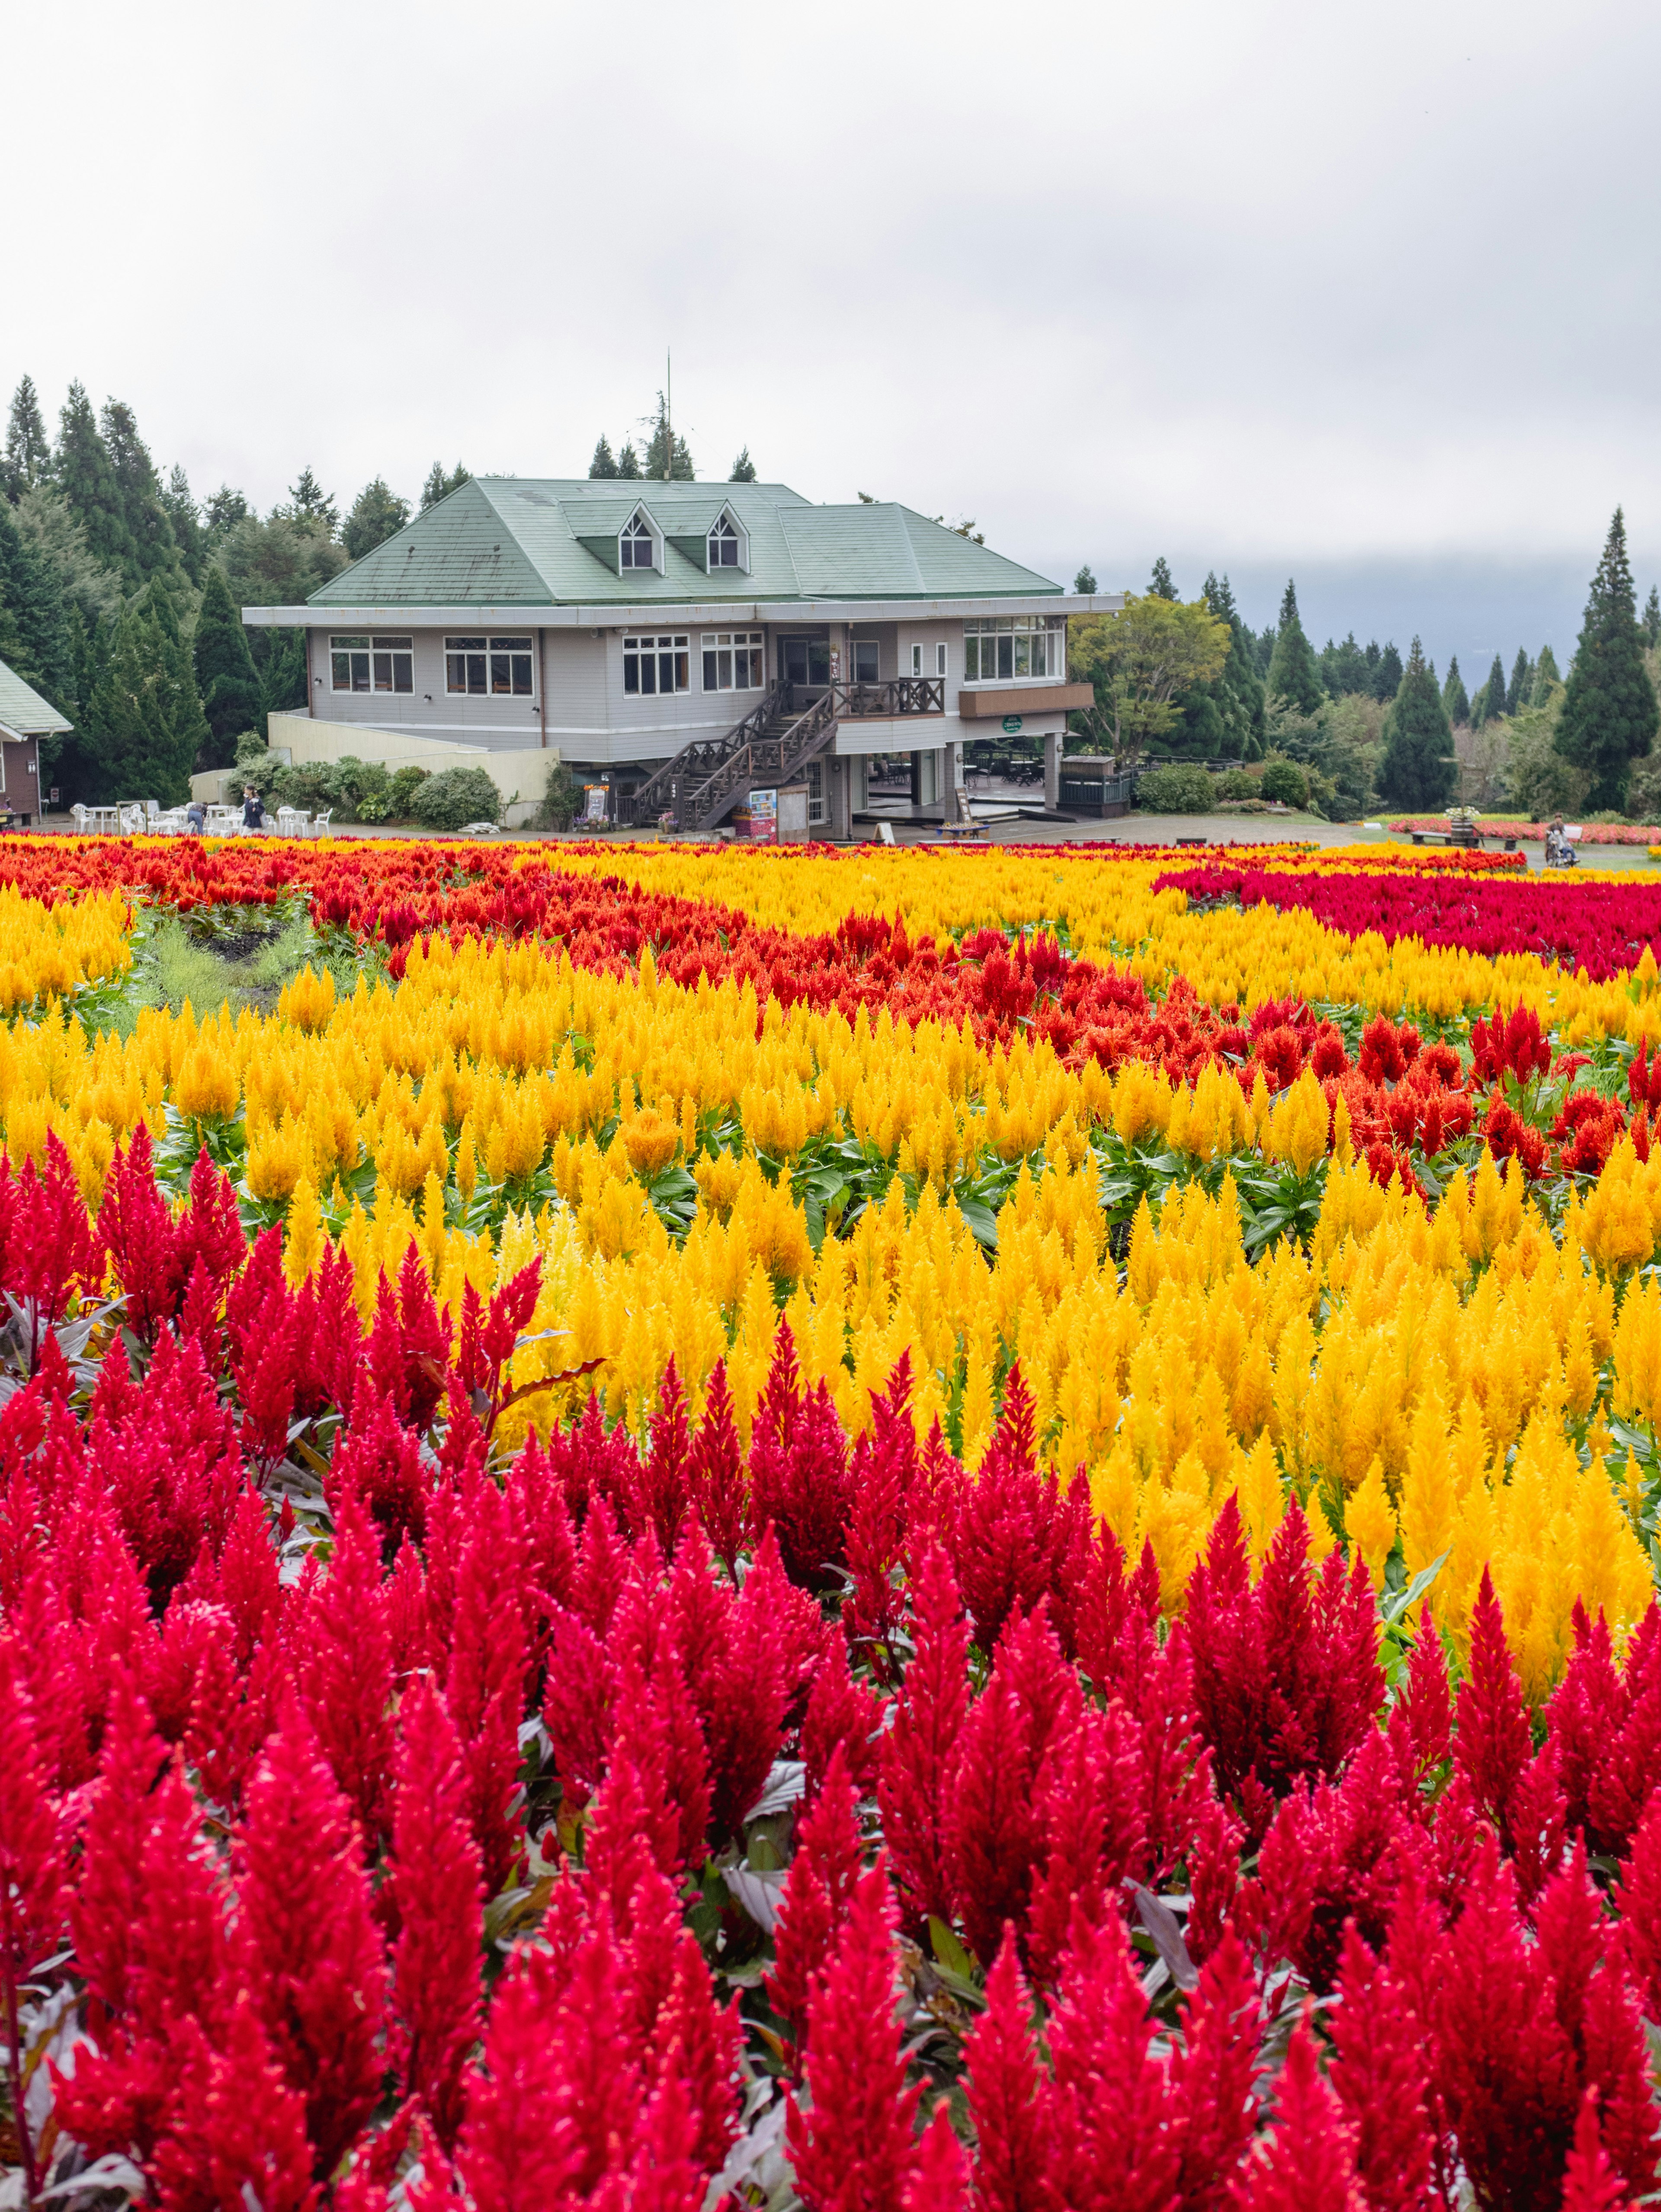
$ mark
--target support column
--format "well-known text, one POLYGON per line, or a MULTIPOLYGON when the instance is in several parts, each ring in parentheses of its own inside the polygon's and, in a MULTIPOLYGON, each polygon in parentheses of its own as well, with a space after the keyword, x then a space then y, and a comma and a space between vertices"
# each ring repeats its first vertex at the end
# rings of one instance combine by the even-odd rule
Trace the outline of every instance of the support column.
POLYGON ((1065 733, 1058 732, 1045 734, 1043 740, 1043 783, 1045 808, 1051 811, 1058 811, 1060 804, 1060 764, 1065 733))
POLYGON ((916 809, 922 802, 922 755, 920 750, 913 750, 910 754, 910 803, 916 809))
POLYGON ((850 842, 853 834, 852 816, 852 760, 832 756, 826 759, 825 769, 828 783, 827 829, 830 838, 841 842, 850 842))

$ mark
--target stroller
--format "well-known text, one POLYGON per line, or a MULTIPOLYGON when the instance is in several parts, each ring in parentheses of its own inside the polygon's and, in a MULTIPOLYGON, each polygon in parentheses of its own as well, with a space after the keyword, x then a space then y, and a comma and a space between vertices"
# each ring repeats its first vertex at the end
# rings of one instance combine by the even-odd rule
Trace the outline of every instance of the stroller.
POLYGON ((1543 865, 1546 869, 1574 869, 1578 864, 1577 854, 1561 821, 1554 821, 1546 830, 1543 865))

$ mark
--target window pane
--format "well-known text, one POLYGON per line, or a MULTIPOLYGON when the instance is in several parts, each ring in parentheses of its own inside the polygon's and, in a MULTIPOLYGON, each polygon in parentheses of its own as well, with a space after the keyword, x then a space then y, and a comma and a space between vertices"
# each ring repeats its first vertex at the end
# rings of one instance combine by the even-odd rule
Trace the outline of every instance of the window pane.
POLYGON ((458 653, 484 650, 486 642, 484 637, 461 636, 446 637, 446 651, 458 653))
POLYGON ((1013 673, 1013 639, 1010 635, 1003 635, 997 639, 998 656, 998 675, 1005 678, 1013 673))
POLYGON ((336 690, 345 690, 350 689, 350 656, 347 652, 338 651, 332 653, 332 688, 336 690))
POLYGON ((677 652, 674 657, 674 688, 680 692, 688 690, 690 682, 690 664, 688 653, 683 649, 677 652))
POLYGON ((717 669, 717 656, 713 649, 706 649, 703 653, 703 687, 707 691, 714 690, 718 687, 717 669))
POLYGON ((412 654, 409 653, 399 653, 392 655, 393 689, 396 693, 412 694, 412 654))
POLYGON ((763 653, 760 647, 752 647, 750 653, 750 671, 748 688, 757 689, 763 687, 764 682, 763 653))
POLYGON ((378 691, 390 691, 392 688, 392 655, 388 653, 375 652, 372 656, 373 675, 373 688, 378 691))
POLYGON ((624 666, 624 688, 626 695, 637 695, 640 690, 639 659, 638 654, 625 654, 624 666))
POLYGON ((368 649, 369 641, 368 635, 346 635, 332 636, 331 644, 332 650, 368 649))
POLYGON ((730 649, 720 651, 717 659, 718 676, 717 679, 718 688, 724 690, 732 689, 733 681, 733 657, 730 649))
POLYGON ((1018 635, 1012 640, 1014 649, 1013 673, 1018 676, 1025 676, 1031 672, 1030 654, 1030 640, 1025 635, 1018 635))
POLYGON ((939 641, 936 647, 936 675, 944 678, 947 673, 947 647, 945 641, 939 641))
POLYGON ((484 696, 487 690, 486 656, 481 653, 467 656, 467 687, 470 695, 484 696))
POLYGON ((377 635, 372 640, 374 649, 390 651, 408 650, 411 648, 412 641, 407 636, 377 635))
POLYGON ((492 650, 500 652, 528 653, 532 649, 531 639, 521 636, 511 637, 491 637, 490 645, 492 650))
POLYGON ((642 653, 640 657, 641 690, 643 694, 653 695, 657 691, 657 657, 652 653, 642 653))
POLYGON ((532 690, 532 663, 530 654, 516 654, 514 659, 514 689, 516 696, 530 696, 532 690))

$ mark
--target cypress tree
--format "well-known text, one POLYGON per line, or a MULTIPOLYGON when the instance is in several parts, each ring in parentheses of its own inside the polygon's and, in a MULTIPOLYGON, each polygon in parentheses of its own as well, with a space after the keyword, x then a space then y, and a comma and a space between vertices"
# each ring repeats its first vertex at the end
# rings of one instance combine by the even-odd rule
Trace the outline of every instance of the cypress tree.
POLYGON ((632 442, 625 441, 618 456, 617 475, 621 479, 634 481, 641 477, 642 472, 639 458, 632 442))
POLYGON ((1439 808, 1445 805, 1453 787, 1457 770, 1452 754, 1452 734, 1431 665, 1426 661, 1419 638, 1415 637, 1398 690, 1385 718, 1379 787, 1384 797, 1393 804, 1411 808, 1439 808))
POLYGON ((208 547, 199 508, 191 491, 186 472, 181 465, 173 466, 167 485, 160 493, 161 502, 167 514, 184 567, 193 584, 200 586, 208 547))
POLYGON ((339 512, 332 495, 326 492, 308 465, 303 468, 296 483, 289 487, 290 502, 287 508, 277 510, 288 519, 314 530, 326 538, 334 538, 339 527, 339 512))
POLYGON ((589 479, 615 479, 618 475, 618 465, 607 438, 602 434, 597 443, 587 473, 589 479))
POLYGON ((1645 606, 1641 624, 1646 646, 1652 650, 1661 644, 1661 593, 1652 586, 1645 606))
POLYGON ((107 802, 154 798, 167 805, 182 803, 188 795, 188 778, 209 737, 188 651, 184 643, 169 595, 159 580, 152 581, 123 611, 105 665, 83 714, 82 752, 97 797, 107 802))
POLYGON ((1293 581, 1289 580, 1283 599, 1266 684, 1267 694, 1287 698, 1301 714, 1312 714, 1324 703, 1325 695, 1314 654, 1299 619, 1293 581))
POLYGON ((1083 563, 1078 571, 1074 580, 1074 590, 1076 594, 1085 596, 1093 596, 1098 589, 1097 579, 1087 563, 1083 563))
POLYGON ((124 494, 83 386, 72 382, 60 415, 59 437, 54 464, 54 479, 76 520, 80 523, 93 556, 129 577, 138 574, 138 550, 127 522, 124 494))
POLYGON ((1379 656, 1372 695, 1383 703, 1389 704, 1396 696, 1404 672, 1401 655, 1392 641, 1386 644, 1379 656))
POLYGON ((1649 756, 1661 715, 1646 666, 1626 544, 1623 513, 1617 507, 1591 592, 1554 741, 1557 752, 1590 772, 1593 780, 1587 803, 1589 811, 1622 811, 1632 760, 1649 756))
POLYGON ((1548 644, 1542 647, 1536 664, 1533 686, 1530 704, 1537 707, 1548 703, 1553 690, 1561 685, 1562 678, 1551 647, 1548 644))
POLYGON ((36 390, 29 375, 22 376, 11 403, 3 457, 0 461, 0 487, 8 499, 15 502, 27 489, 43 480, 51 467, 51 449, 36 390))
POLYGON ((347 518, 342 534, 342 542, 350 559, 358 561, 402 529, 410 519, 410 501, 391 492, 383 477, 377 477, 360 492, 347 518))
POLYGON ((672 432, 666 395, 660 392, 643 464, 643 476, 648 480, 691 481, 695 475, 692 459, 684 437, 672 432))
POLYGON ((447 471, 441 462, 435 460, 423 487, 420 503, 422 512, 453 493, 472 479, 472 472, 458 461, 453 471, 447 471))
POLYGON ((166 574, 183 583, 183 564, 151 457, 140 437, 132 409, 113 398, 106 402, 100 416, 100 426, 121 500, 124 518, 137 552, 127 574, 131 590, 154 574, 166 574))
POLYGON ((1330 696, 1336 698, 1368 690, 1369 672, 1366 658, 1352 630, 1342 642, 1335 644, 1329 638, 1318 659, 1323 687, 1330 696))
POLYGON ((71 674, 63 594, 56 574, 19 527, 9 502, 0 500, 0 606, 6 615, 8 643, 0 648, 0 659, 62 708, 70 691, 71 674))
POLYGON ((1214 685, 1205 687, 1214 695, 1222 726, 1217 752, 1246 760, 1261 759, 1264 751, 1264 690, 1256 665, 1252 636, 1240 617, 1227 575, 1220 580, 1210 572, 1202 587, 1202 597, 1211 612, 1231 625, 1231 643, 1228 659, 1214 685))
POLYGON ((1448 672, 1442 690, 1442 702, 1451 724, 1456 726, 1469 723, 1471 714, 1470 700, 1459 671, 1457 658, 1456 653, 1451 658, 1448 672))
POLYGON ((234 605, 223 569, 216 562, 208 566, 192 646, 192 661, 197 685, 210 732, 205 766, 234 765, 235 738, 247 730, 263 727, 261 686, 238 610, 234 605))
POLYGON ((303 630, 271 629, 260 632, 267 647, 259 667, 260 703, 256 727, 264 727, 269 714, 307 706, 306 634, 303 630))
POLYGON ((1165 558, 1162 555, 1154 561, 1147 594, 1174 603, 1177 596, 1171 574, 1165 558))
POLYGON ((1254 665, 1260 678, 1266 680, 1272 659, 1276 634, 1273 626, 1269 624, 1261 634, 1253 634, 1251 639, 1254 665))
POLYGON ((757 473, 746 444, 742 448, 733 465, 728 481, 733 483, 751 483, 757 481, 757 473))
POLYGON ((1533 689, 1534 672, 1525 648, 1519 647, 1506 695, 1506 713, 1513 716, 1528 704, 1533 689))

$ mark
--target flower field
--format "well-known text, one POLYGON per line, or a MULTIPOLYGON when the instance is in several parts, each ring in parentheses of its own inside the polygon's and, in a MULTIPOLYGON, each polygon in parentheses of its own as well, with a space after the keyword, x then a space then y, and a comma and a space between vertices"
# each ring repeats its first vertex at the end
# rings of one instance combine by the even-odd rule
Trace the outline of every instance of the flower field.
POLYGON ((8 838, 0 844, 0 2203, 204 2212, 808 2209, 812 2212, 1335 2212, 1637 2205, 1661 2186, 1653 2052, 1661 2044, 1661 891, 1445 851, 757 850, 8 838), (284 973, 220 1005, 169 994, 161 945, 208 961, 297 947, 284 973))

